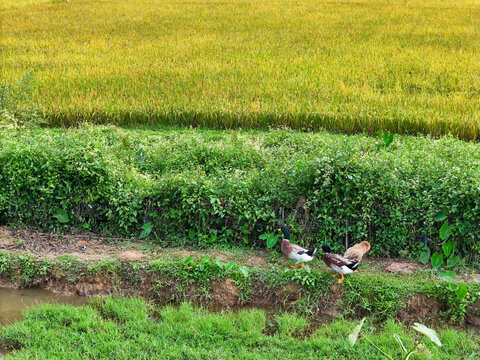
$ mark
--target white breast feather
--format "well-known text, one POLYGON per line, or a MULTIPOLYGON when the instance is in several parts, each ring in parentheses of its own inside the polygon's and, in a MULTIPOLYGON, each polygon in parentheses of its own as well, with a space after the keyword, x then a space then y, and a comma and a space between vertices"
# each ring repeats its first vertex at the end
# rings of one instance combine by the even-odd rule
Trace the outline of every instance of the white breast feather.
POLYGON ((304 253, 300 255, 296 253, 291 253, 287 256, 291 259, 298 261, 302 261, 307 262, 312 260, 313 258, 314 257, 310 256, 306 253, 304 253))

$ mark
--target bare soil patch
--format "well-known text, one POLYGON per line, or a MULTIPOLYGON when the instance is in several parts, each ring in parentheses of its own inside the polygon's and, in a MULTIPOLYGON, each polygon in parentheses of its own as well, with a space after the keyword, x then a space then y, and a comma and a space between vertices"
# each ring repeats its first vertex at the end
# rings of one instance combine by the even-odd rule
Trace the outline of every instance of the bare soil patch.
POLYGON ((246 259, 246 260, 245 264, 248 266, 265 266, 268 264, 266 260, 263 258, 259 256, 253 256, 246 259))
POLYGON ((143 252, 136 250, 128 250, 120 253, 117 256, 118 259, 124 261, 138 261, 142 260, 144 256, 143 252))
POLYGON ((0 248, 16 247, 14 246, 18 245, 17 242, 18 240, 13 236, 12 232, 5 228, 0 227, 0 248))
POLYGON ((121 251, 122 247, 119 243, 115 243, 109 238, 94 234, 58 234, 50 232, 45 232, 29 229, 11 229, 4 227, 0 227, 0 249, 12 252, 27 252, 32 254, 38 258, 54 259, 59 256, 68 254, 79 258, 83 260, 98 260, 107 257, 112 256, 121 251))
POLYGON ((342 312, 342 309, 339 303, 342 297, 343 289, 344 288, 335 282, 331 285, 330 290, 330 295, 329 299, 325 303, 323 309, 319 309, 318 314, 319 318, 328 319, 332 319, 342 312))
POLYGON ((442 309, 442 305, 437 299, 423 295, 416 295, 410 297, 406 299, 405 304, 405 308, 397 313, 397 317, 403 321, 410 322, 427 322, 437 318, 439 313, 442 309))
POLYGON ((177 258, 183 260, 191 256, 200 258, 207 256, 218 259, 225 264, 231 261, 241 262, 247 265, 260 267, 268 265, 267 254, 263 255, 260 251, 254 251, 250 254, 246 252, 238 255, 233 255, 217 250, 208 249, 164 248, 155 245, 145 246, 145 242, 137 240, 113 238, 91 233, 69 234, 59 234, 51 232, 44 232, 33 229, 13 229, 6 227, 0 227, 0 250, 19 253, 31 253, 37 258, 45 258, 51 260, 63 255, 70 255, 86 261, 97 261, 106 258, 117 258, 123 261, 147 261, 154 256, 177 258))
POLYGON ((229 307, 237 305, 238 299, 239 290, 233 279, 228 278, 223 281, 214 282, 212 285, 213 289, 213 294, 215 305, 220 305, 225 307, 229 307))
POLYGON ((467 324, 475 326, 480 328, 480 301, 477 301, 468 309, 467 314, 465 320, 467 324))
POLYGON ((391 263, 387 265, 384 269, 384 271, 392 273, 401 274, 408 274, 412 273, 419 268, 418 264, 411 263, 407 262, 391 262, 391 263))

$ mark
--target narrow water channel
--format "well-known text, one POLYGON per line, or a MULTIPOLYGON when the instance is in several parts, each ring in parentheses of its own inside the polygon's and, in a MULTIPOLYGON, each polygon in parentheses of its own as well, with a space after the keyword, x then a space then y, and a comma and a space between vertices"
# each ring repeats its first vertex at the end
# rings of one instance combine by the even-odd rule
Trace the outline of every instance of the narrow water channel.
POLYGON ((0 325, 5 325, 22 319, 22 311, 30 307, 44 303, 82 305, 88 303, 88 298, 83 296, 71 296, 59 295, 43 289, 20 289, 0 288, 0 325))
MULTIPOLYGON (((0 288, 0 325, 6 325, 22 319, 22 311, 30 307, 38 305, 43 303, 60 304, 83 305, 88 303, 88 298, 83 296, 71 296, 59 295, 43 289, 22 289, 0 288)), ((3 359, 2 349, 0 349, 0 360, 3 359)))

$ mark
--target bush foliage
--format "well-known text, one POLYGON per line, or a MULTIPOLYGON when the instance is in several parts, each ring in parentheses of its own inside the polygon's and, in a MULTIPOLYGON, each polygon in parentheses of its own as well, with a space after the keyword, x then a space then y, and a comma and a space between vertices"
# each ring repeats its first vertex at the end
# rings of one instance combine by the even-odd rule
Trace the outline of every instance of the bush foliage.
POLYGON ((181 245, 186 243, 203 246, 213 243, 239 242, 248 245, 266 245, 259 235, 276 231, 275 220, 284 220, 291 228, 297 242, 306 245, 329 243, 334 250, 341 251, 347 237, 350 243, 366 238, 372 242, 372 255, 418 252, 423 245, 425 233, 429 246, 436 247, 441 240, 438 233, 446 218, 451 223, 461 223, 462 235, 454 230, 451 237, 457 240, 459 251, 473 259, 478 253, 480 210, 480 146, 473 143, 466 143, 447 137, 435 140, 422 137, 397 137, 387 148, 381 139, 359 135, 353 136, 273 130, 268 132, 161 129, 143 129, 129 130, 112 127, 87 127, 74 130, 3 130, 0 139, 0 223, 20 223, 63 231, 75 227, 122 236, 139 236, 143 231, 145 236, 167 239, 181 245))

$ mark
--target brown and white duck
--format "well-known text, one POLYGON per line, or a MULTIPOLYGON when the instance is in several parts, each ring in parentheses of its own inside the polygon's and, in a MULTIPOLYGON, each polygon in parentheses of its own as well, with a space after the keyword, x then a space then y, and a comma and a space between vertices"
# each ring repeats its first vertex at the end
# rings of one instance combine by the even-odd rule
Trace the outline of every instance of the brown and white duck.
POLYGON ((336 277, 340 272, 341 277, 338 281, 339 285, 344 279, 344 274, 356 272, 359 265, 363 256, 366 252, 370 250, 371 247, 368 241, 362 241, 362 242, 351 247, 347 249, 343 256, 336 254, 332 254, 330 249, 328 245, 323 245, 321 251, 325 253, 322 258, 326 265, 336 272, 332 277, 336 277))
POLYGON ((291 268, 297 268, 299 263, 302 263, 300 270, 303 270, 303 262, 308 262, 313 260, 317 249, 306 249, 295 244, 290 243, 290 235, 288 229, 282 225, 280 230, 281 230, 284 236, 281 246, 282 251, 288 258, 296 261, 296 264, 291 268))

